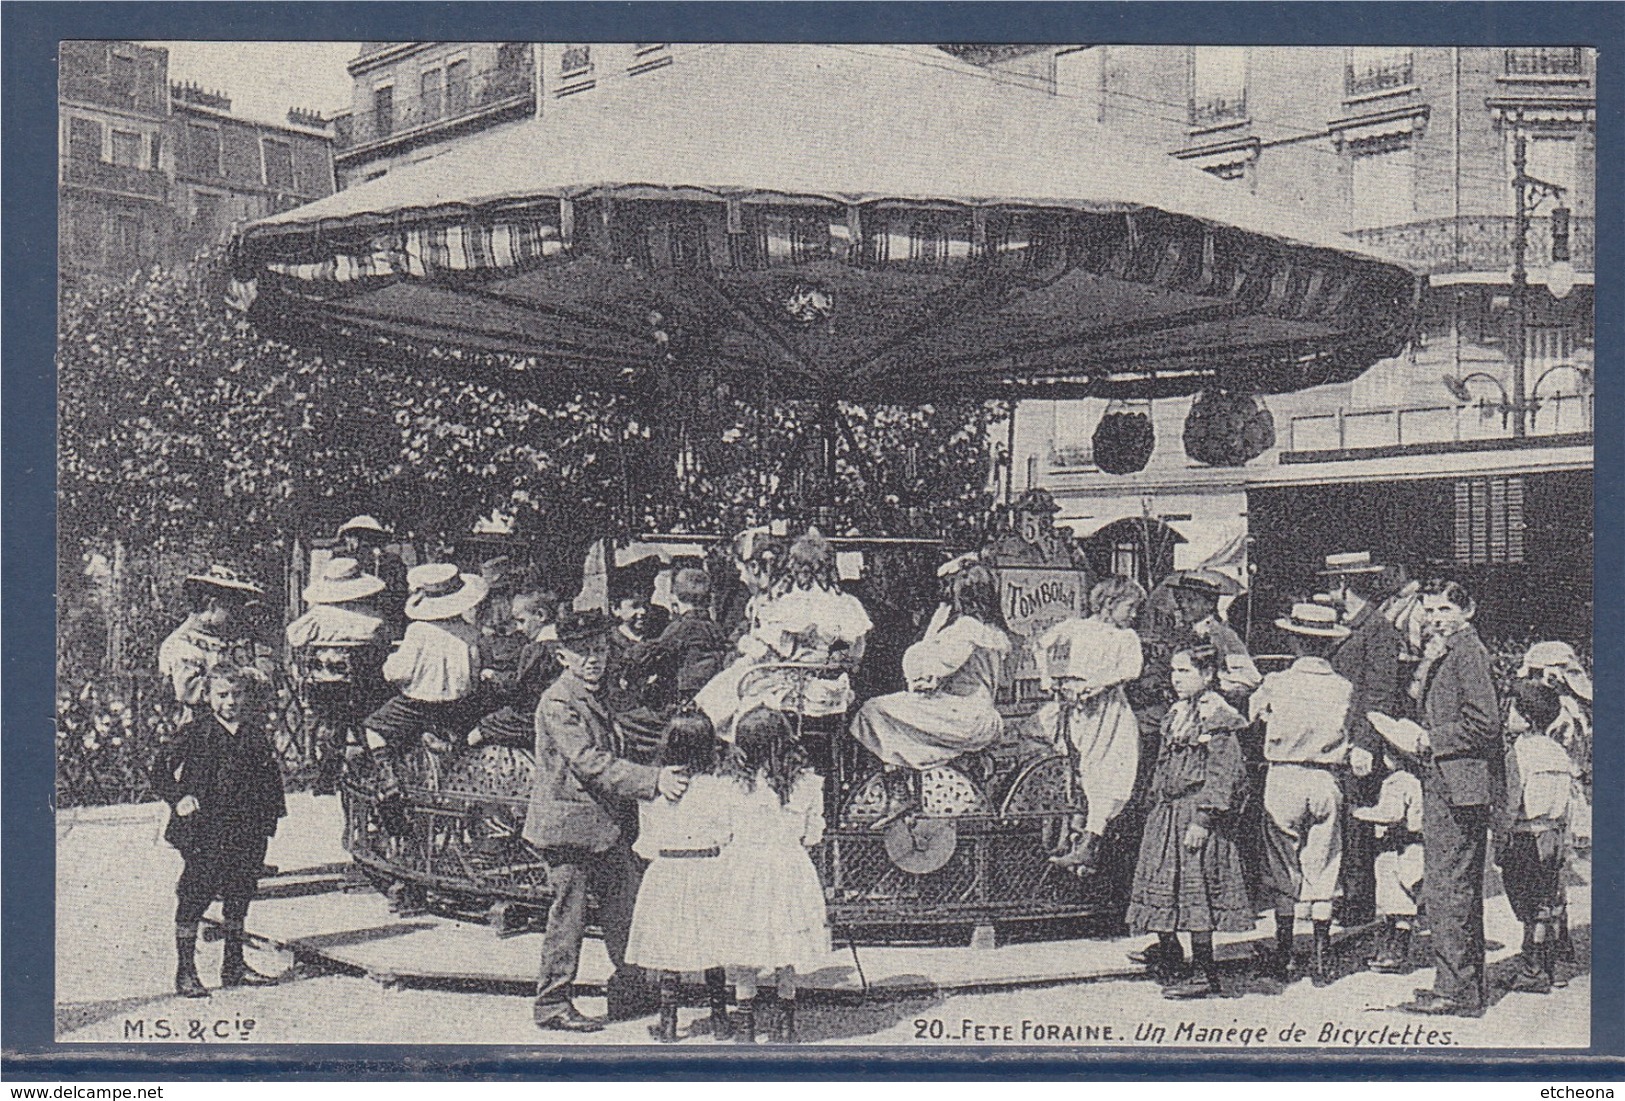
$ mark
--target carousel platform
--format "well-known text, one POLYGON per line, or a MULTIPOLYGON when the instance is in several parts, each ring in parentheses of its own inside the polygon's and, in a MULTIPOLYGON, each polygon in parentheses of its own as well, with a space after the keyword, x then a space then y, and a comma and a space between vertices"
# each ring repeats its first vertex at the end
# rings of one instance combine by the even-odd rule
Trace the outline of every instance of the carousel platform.
MULTIPOLYGON (((351 865, 339 843, 342 816, 337 799, 295 794, 267 859, 279 873, 264 880, 249 916, 249 931, 267 947, 276 947, 305 963, 362 974, 389 986, 435 986, 523 994, 533 987, 540 950, 540 933, 500 934, 489 925, 432 914, 399 916, 351 865)), ((805 987, 823 997, 939 993, 1095 981, 1139 975, 1142 969, 1126 960, 1127 952, 1146 943, 1146 937, 1085 939, 987 945, 980 935, 974 943, 909 947, 838 944, 824 968, 806 978, 805 987)), ((587 993, 600 992, 611 968, 600 941, 592 937, 585 943, 578 985, 587 993)), ((1272 936, 1268 921, 1255 934, 1219 936, 1220 959, 1251 955, 1255 943, 1272 936)), ((1339 936, 1357 936, 1364 930, 1344 930, 1339 936)))

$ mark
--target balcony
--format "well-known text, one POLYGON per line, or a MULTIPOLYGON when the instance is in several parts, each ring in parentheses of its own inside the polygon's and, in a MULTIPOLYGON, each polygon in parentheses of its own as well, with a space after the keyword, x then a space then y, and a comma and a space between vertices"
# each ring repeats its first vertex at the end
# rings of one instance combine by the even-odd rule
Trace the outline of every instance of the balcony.
POLYGON ((404 141, 452 124, 484 116, 523 110, 534 111, 534 68, 532 62, 519 66, 497 67, 447 81, 440 94, 397 97, 389 106, 335 118, 335 156, 341 157, 388 142, 404 141))
POLYGON ((1536 77, 1559 76, 1577 77, 1583 75, 1581 47, 1526 47, 1505 49, 1505 74, 1510 77, 1532 76, 1536 77))
POLYGON ((162 172, 89 160, 62 159, 61 164, 61 180, 64 185, 83 187, 164 201, 168 193, 168 179, 162 172))
MULTIPOLYGON (((1494 404, 1473 404, 1334 411, 1293 416, 1287 432, 1286 450, 1290 452, 1341 452, 1435 445, 1446 451, 1457 445, 1472 448, 1514 438, 1513 426, 1494 404)), ((1527 426, 1527 436, 1532 439, 1589 434, 1593 431, 1594 394, 1558 394, 1540 398, 1527 426)))
POLYGON ((1381 63, 1360 65, 1348 64, 1345 69, 1345 95, 1352 98, 1379 94, 1383 92, 1414 85, 1414 59, 1408 55, 1381 63))
POLYGON ((1247 107, 1245 93, 1238 92, 1234 97, 1212 97, 1200 100, 1193 100, 1190 106, 1190 125, 1192 129, 1209 129, 1241 122, 1247 119, 1247 107))
MULTIPOLYGON (((1511 272, 1514 217, 1509 215, 1472 215, 1350 231, 1349 237, 1422 266, 1431 274, 1454 272, 1511 272)), ((1571 220, 1571 256, 1576 270, 1594 271, 1595 243, 1595 218, 1574 216, 1571 220)), ((1531 270, 1545 267, 1538 258, 1551 256, 1550 219, 1538 216, 1531 220, 1527 253, 1531 270)))

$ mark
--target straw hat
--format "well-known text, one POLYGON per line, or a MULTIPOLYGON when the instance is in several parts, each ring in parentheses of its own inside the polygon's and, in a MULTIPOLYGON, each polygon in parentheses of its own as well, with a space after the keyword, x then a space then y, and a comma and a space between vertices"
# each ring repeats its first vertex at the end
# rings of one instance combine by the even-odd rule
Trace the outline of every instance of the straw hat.
POLYGON ((234 570, 225 566, 216 564, 209 567, 206 572, 186 576, 183 583, 188 587, 201 586, 232 593, 244 598, 264 595, 264 590, 259 586, 243 578, 234 570))
POLYGON ((1584 671, 1577 654, 1570 644, 1560 641, 1542 641, 1532 645, 1523 657, 1517 676, 1522 678, 1555 674, 1578 696, 1589 702, 1593 696, 1593 686, 1590 678, 1584 671))
POLYGON ((350 532, 364 532, 386 537, 392 534, 381 522, 371 515, 365 514, 351 518, 338 528, 337 536, 341 537, 350 532))
POLYGON ((1337 622, 1337 612, 1334 608, 1314 603, 1295 603, 1292 608, 1290 616, 1276 619, 1275 624, 1278 628, 1300 635, 1328 638, 1345 638, 1351 633, 1350 628, 1337 622))
POLYGON ((422 621, 434 621, 455 618, 475 607, 484 599, 490 589, 488 583, 477 575, 460 573, 451 563, 432 563, 410 569, 407 577, 410 594, 404 607, 407 618, 422 621))
POLYGON ((385 583, 378 577, 364 573, 356 559, 347 557, 329 559, 323 566, 320 575, 304 588, 303 597, 309 604, 338 604, 367 598, 385 589, 385 583))
POLYGON ((1325 557, 1325 566, 1317 573, 1322 576, 1332 576, 1352 574, 1381 573, 1386 567, 1381 564, 1373 563, 1370 551, 1332 553, 1325 557))

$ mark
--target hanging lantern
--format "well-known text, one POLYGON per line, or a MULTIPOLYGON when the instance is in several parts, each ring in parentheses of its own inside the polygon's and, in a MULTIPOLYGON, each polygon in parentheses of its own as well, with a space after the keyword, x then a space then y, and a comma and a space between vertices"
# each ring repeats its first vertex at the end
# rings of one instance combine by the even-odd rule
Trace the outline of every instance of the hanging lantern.
POLYGON ((1273 417, 1261 399, 1251 394, 1209 389, 1197 396, 1185 421, 1183 439, 1186 454, 1198 462, 1215 466, 1240 466, 1269 450, 1276 443, 1273 417))
POLYGON ((1092 456, 1097 467, 1107 473, 1119 475, 1137 472, 1145 468, 1153 452, 1155 440, 1148 401, 1135 403, 1115 399, 1108 405, 1092 435, 1092 456))

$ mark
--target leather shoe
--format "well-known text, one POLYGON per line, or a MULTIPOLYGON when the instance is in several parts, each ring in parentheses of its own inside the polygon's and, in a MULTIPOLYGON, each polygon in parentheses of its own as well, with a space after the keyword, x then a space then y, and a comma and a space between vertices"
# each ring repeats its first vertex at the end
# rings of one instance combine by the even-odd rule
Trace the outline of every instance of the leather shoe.
POLYGON ((1454 1016, 1476 1018, 1484 1016, 1484 1008, 1459 1002, 1432 992, 1419 990, 1415 1001, 1395 1007, 1404 1012, 1420 1015, 1439 1016, 1454 1016))
POLYGON ((221 986, 225 988, 242 987, 266 987, 278 985, 282 979, 261 973, 245 964, 238 970, 223 970, 221 986))
POLYGON ((577 1033, 591 1033, 600 1031, 605 1027, 602 1020, 583 1015, 571 1004, 567 1003, 556 1009, 546 1010, 538 1008, 535 1013, 535 1026, 542 1030, 563 1031, 577 1033))

